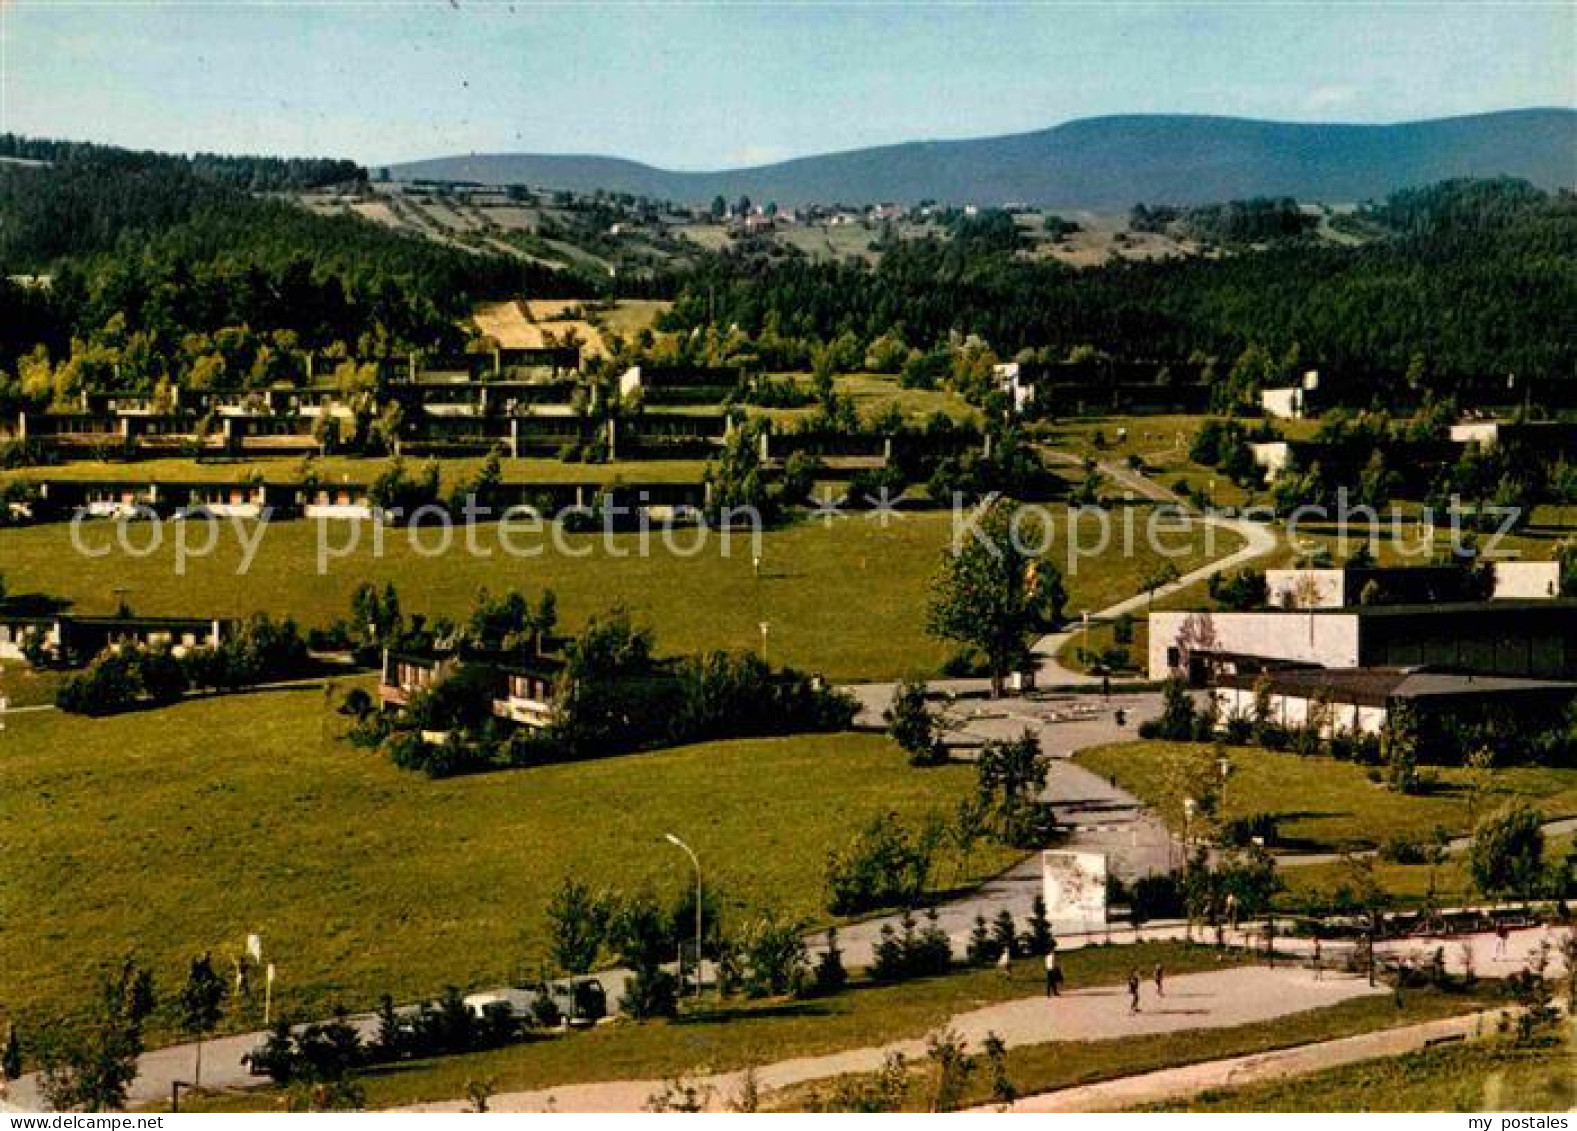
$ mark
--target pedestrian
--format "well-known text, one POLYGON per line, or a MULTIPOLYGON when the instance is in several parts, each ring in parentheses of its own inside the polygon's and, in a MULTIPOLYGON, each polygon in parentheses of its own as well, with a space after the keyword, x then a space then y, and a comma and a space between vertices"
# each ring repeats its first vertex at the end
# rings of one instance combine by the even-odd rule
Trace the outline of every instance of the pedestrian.
POLYGON ((1140 1013, 1140 979, 1137 969, 1130 969, 1128 980, 1128 991, 1130 999, 1130 1013, 1135 1014, 1140 1013))
POLYGON ((1509 930, 1504 922, 1497 922, 1495 929, 1496 944, 1495 945, 1494 956, 1497 960, 1505 957, 1509 938, 1509 930))
POLYGON ((997 970, 1004 979, 1011 979, 1011 953, 1008 947, 1003 947, 996 964, 997 970))
POLYGON ((1045 956, 1045 991, 1047 997, 1060 996, 1060 987, 1063 975, 1055 949, 1051 949, 1045 956))
POLYGON ((1126 722, 1126 711, 1122 708, 1118 708, 1115 713, 1115 719, 1116 725, 1120 728, 1125 726, 1126 722))
POLYGON ((1313 941, 1313 958, 1314 974, 1315 980, 1323 980, 1323 972, 1322 943, 1319 935, 1315 934, 1313 941))
POLYGON ((1153 979, 1158 997, 1164 997, 1164 970, 1162 964, 1158 962, 1154 968, 1153 975, 1153 979))
POLYGON ((1109 700, 1111 695, 1111 681, 1109 675, 1103 673, 1101 688, 1102 694, 1104 699, 1109 700))

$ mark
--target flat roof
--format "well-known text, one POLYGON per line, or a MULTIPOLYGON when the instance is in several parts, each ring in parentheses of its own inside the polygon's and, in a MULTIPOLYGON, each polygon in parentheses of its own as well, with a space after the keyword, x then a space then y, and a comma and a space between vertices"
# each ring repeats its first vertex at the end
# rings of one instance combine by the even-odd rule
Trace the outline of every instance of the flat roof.
POLYGON ((1310 668, 1272 670, 1262 673, 1220 677, 1221 685, 1240 689, 1253 687, 1262 678, 1274 692, 1314 696, 1322 692, 1379 705, 1392 698, 1417 699, 1529 694, 1534 693, 1565 693, 1577 696, 1577 682, 1483 675, 1409 668, 1377 667, 1328 669, 1310 668))
MULTIPOLYGON (((1454 615, 1496 614, 1540 612, 1545 613, 1577 613, 1577 599, 1561 598, 1531 598, 1418 604, 1356 605, 1290 609, 1276 608, 1244 611, 1250 614, 1260 614, 1284 616, 1356 616, 1364 618, 1427 617, 1454 615)), ((1231 615, 1230 611, 1206 613, 1211 616, 1231 615)))

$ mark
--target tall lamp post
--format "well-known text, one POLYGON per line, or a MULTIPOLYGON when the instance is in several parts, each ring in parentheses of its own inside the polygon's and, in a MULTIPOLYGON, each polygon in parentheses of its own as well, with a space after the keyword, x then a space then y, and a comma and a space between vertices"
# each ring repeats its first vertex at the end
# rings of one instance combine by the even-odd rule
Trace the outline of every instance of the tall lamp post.
POLYGON ((695 871, 696 880, 695 937, 695 996, 699 998, 702 986, 702 947, 703 917, 702 904, 703 895, 701 866, 695 852, 683 841, 672 833, 666 833, 663 838, 669 843, 679 848, 689 856, 695 871))
MULTIPOLYGON (((1183 865, 1185 880, 1185 892, 1187 889, 1186 879, 1190 876, 1192 866, 1191 850, 1192 840, 1192 824, 1198 806, 1194 797, 1184 798, 1183 805, 1185 818, 1184 859, 1183 865)), ((1192 908, 1185 905, 1185 941, 1192 941, 1192 908)))

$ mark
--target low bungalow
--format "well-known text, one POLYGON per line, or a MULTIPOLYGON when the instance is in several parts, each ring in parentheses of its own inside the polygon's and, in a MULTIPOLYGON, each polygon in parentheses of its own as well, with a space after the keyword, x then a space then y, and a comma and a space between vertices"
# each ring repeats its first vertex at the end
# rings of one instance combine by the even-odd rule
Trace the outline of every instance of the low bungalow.
POLYGON ((1485 676, 1548 680, 1577 680, 1577 601, 1565 600, 1500 601, 1233 612, 1153 611, 1149 617, 1149 674, 1157 680, 1180 674, 1196 686, 1207 686, 1224 675, 1291 669, 1424 668, 1485 676))
POLYGON ((1398 705, 1408 706, 1424 728, 1447 721, 1459 724, 1510 714, 1524 721, 1547 720, 1552 726, 1577 696, 1577 682, 1474 675, 1403 668, 1318 669, 1306 668, 1219 675, 1211 692, 1221 719, 1255 719, 1262 696, 1267 722, 1291 729, 1315 725, 1325 738, 1340 733, 1379 735, 1398 705))
POLYGON ((740 388, 743 378, 742 371, 736 367, 716 367, 683 365, 663 366, 645 364, 631 367, 620 376, 618 388, 621 397, 627 399, 638 395, 647 403, 721 403, 740 388))
POLYGON ((384 709, 399 711, 408 708, 413 700, 461 670, 481 670, 491 691, 491 712, 496 718, 532 729, 549 727, 557 716, 556 700, 564 671, 563 660, 524 651, 493 651, 467 648, 457 651, 405 652, 384 649, 377 699, 384 709))
POLYGON ((1481 577, 1456 565, 1271 569, 1266 571, 1267 602, 1272 608, 1299 609, 1384 604, 1425 604, 1479 600, 1529 600, 1554 599, 1560 596, 1561 570, 1559 561, 1506 561, 1486 562, 1487 572, 1481 577))
POLYGON ((179 655, 196 647, 216 647, 231 635, 235 622, 218 618, 114 616, 92 616, 62 613, 42 615, 34 609, 7 603, 0 607, 0 658, 21 661, 37 646, 52 663, 73 666, 84 664, 111 645, 124 644, 148 647, 168 647, 179 655))

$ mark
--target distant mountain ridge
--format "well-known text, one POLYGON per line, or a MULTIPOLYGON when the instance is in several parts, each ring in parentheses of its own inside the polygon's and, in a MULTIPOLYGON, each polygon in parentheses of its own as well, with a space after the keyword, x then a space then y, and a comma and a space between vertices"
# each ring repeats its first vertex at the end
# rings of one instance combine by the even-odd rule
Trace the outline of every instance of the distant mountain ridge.
POLYGON ((994 205, 1014 202, 1060 209, 1124 209, 1138 202, 1186 205, 1263 196, 1292 196, 1304 201, 1354 202, 1453 177, 1503 175, 1524 178, 1546 189, 1577 186, 1577 109, 1547 107, 1384 125, 1310 124, 1192 115, 1125 115, 1076 120, 1035 132, 978 139, 912 142, 801 158, 757 167, 709 172, 678 172, 605 156, 502 154, 443 157, 390 166, 394 177, 521 185, 586 192, 602 189, 695 204, 741 196, 785 204, 937 201, 994 205))

